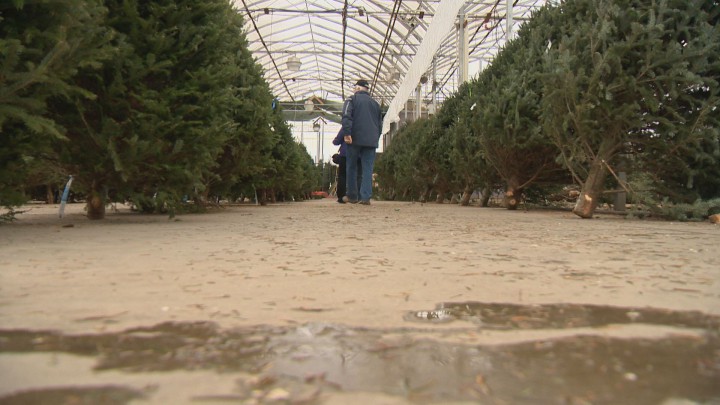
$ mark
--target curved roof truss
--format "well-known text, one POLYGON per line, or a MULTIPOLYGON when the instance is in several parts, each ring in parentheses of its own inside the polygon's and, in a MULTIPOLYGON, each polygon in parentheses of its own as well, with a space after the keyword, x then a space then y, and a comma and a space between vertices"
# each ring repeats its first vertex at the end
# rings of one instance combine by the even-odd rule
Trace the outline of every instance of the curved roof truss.
MULTIPOLYGON (((442 0, 294 0, 232 0, 245 19, 245 27, 250 50, 264 70, 265 77, 274 95, 282 102, 300 103, 312 97, 335 101, 341 101, 351 94, 354 82, 361 78, 371 81, 373 96, 386 105, 398 94, 399 86, 419 48, 442 0), (291 71, 286 62, 292 57, 300 58, 301 66, 298 71, 291 71)), ((552 0, 473 0, 465 2, 470 71, 492 60, 500 47, 505 43, 508 2, 511 2, 513 20, 518 24, 530 17, 531 11, 552 0)), ((456 29, 450 29, 434 56, 434 66, 427 66, 426 75, 429 79, 421 90, 426 98, 432 91, 434 81, 440 101, 458 87, 456 29)))

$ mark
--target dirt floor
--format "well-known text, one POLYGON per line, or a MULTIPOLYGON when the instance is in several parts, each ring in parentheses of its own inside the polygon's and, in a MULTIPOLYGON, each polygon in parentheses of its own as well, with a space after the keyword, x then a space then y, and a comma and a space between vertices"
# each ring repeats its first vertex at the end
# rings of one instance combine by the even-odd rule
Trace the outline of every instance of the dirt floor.
POLYGON ((58 218, 58 205, 27 205, 14 223, 0 224, 0 404, 223 404, 405 404, 409 403, 556 404, 720 404, 720 225, 636 220, 608 214, 586 221, 564 211, 529 211, 400 202, 375 202, 370 206, 338 204, 332 199, 263 206, 243 205, 176 217, 139 215, 120 205, 102 221, 86 220, 82 205, 68 205, 64 219, 58 218))

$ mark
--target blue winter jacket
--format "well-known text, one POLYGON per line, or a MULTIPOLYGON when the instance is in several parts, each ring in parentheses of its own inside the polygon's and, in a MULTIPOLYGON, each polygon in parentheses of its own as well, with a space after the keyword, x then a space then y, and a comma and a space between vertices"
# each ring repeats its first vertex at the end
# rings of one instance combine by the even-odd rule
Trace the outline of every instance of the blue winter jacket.
POLYGON ((346 154, 347 144, 345 143, 343 134, 342 129, 341 129, 333 140, 332 143, 335 145, 339 145, 340 147, 338 152, 340 156, 346 156, 346 154))
POLYGON ((382 127, 382 122, 381 109, 379 103, 372 98, 367 91, 359 91, 346 100, 343 107, 342 123, 342 127, 341 131, 343 135, 351 134, 352 138, 352 145, 378 148, 382 127))

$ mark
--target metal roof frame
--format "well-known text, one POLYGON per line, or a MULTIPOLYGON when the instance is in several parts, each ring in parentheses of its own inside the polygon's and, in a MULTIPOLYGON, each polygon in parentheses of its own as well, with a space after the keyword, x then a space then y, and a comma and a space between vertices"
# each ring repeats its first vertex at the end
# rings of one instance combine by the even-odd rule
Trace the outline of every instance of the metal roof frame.
MULTIPOLYGON (((404 76, 432 20, 440 0, 313 0, 234 0, 237 9, 245 16, 246 32, 250 50, 263 68, 272 92, 281 100, 290 102, 303 101, 314 95, 326 99, 341 100, 350 95, 352 83, 361 77, 371 81, 373 95, 383 102, 388 103, 397 91, 399 83, 388 79, 385 74, 393 66, 404 76), (286 62, 292 55, 300 58, 302 65, 297 73, 287 69, 286 62)), ((469 36, 470 64, 480 61, 489 62, 505 42, 505 26, 501 23, 506 17, 506 0, 472 0, 465 3, 469 36)), ((457 49, 454 30, 450 31, 437 53, 436 67, 439 94, 450 95, 457 87, 457 49)), ((532 10, 545 4, 548 0, 513 0, 513 19, 519 22, 528 18, 532 10)))
MULTIPOLYGON (((328 105, 325 109, 303 114, 304 102, 309 99, 321 99, 329 103, 339 103, 352 94, 354 84, 359 78, 371 81, 371 95, 387 107, 397 103, 396 97, 404 97, 399 90, 407 90, 405 79, 417 80, 417 71, 407 74, 443 0, 302 0, 230 0, 243 16, 249 49, 262 69, 272 92, 283 107, 290 121, 305 121, 321 115, 332 121, 324 130, 336 132, 339 118, 330 115, 340 113, 328 105), (297 72, 287 68, 287 61, 292 57, 300 58, 301 66, 297 72), (393 68, 400 75, 393 80, 389 74, 393 68)), ((507 9, 511 8, 515 27, 529 18, 533 10, 557 0, 468 0, 464 4, 468 43, 468 64, 471 75, 491 62, 506 40, 507 9)), ((438 105, 459 88, 458 67, 457 18, 434 54, 434 63, 425 68, 426 80, 417 93, 418 82, 413 84, 413 94, 408 99, 415 108, 419 98, 425 113, 434 95, 438 105)), ((305 123, 297 122, 298 139, 309 138, 305 123)))

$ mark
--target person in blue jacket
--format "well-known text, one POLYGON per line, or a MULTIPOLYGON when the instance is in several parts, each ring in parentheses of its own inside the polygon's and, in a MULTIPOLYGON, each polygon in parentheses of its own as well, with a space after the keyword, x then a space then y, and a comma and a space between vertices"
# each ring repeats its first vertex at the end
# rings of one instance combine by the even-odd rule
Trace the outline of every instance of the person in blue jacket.
POLYGON ((376 151, 378 147, 382 128, 382 116, 380 104, 369 95, 369 82, 365 80, 357 80, 354 89, 355 93, 345 101, 343 108, 341 133, 347 146, 346 161, 346 173, 347 187, 344 201, 369 205, 372 192, 372 176, 376 151), (357 180, 359 167, 361 166, 361 183, 358 190, 357 180))

